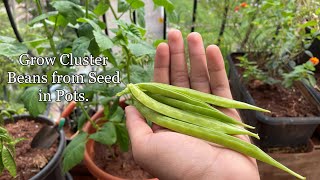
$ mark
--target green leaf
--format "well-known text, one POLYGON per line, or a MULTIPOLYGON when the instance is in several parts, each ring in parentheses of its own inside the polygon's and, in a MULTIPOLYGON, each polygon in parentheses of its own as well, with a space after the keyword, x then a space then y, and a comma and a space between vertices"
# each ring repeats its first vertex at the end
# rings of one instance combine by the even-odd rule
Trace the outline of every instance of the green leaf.
POLYGON ((133 9, 137 9, 143 7, 144 7, 144 2, 140 0, 126 0, 127 4, 128 2, 129 4, 132 8, 133 9))
POLYGON ((167 40, 159 39, 158 39, 153 42, 153 46, 156 47, 161 43, 163 42, 167 42, 167 40))
POLYGON ((132 65, 131 70, 132 74, 131 75, 131 79, 132 83, 133 83, 150 82, 153 76, 152 66, 153 66, 150 62, 145 68, 140 66, 141 65, 132 65))
POLYGON ((78 164, 83 160, 85 150, 85 146, 87 141, 87 135, 89 135, 85 132, 80 132, 70 143, 66 148, 64 151, 63 156, 63 172, 67 172, 68 171, 78 164))
POLYGON ((17 173, 16 170, 16 166, 12 152, 10 152, 8 148, 4 145, 3 144, 2 153, 2 162, 4 166, 9 172, 11 176, 15 177, 17 173))
POLYGON ((109 4, 108 4, 104 1, 100 1, 96 7, 93 11, 97 16, 101 16, 101 15, 105 14, 105 13, 109 8, 109 4))
POLYGON ((126 12, 128 9, 129 11, 130 5, 124 0, 118 0, 118 4, 117 8, 118 6, 118 11, 119 13, 126 12))
MULTIPOLYGON (((42 113, 46 110, 46 102, 39 102, 39 94, 38 96, 39 90, 40 88, 37 86, 32 86, 34 87, 30 87, 23 92, 21 96, 21 100, 22 100, 25 107, 29 112, 32 116, 37 116, 42 113)), ((45 90, 42 91, 45 92, 45 90)))
POLYGON ((46 39, 38 39, 30 41, 25 41, 24 43, 32 47, 33 48, 35 48, 44 43, 48 42, 48 41, 47 37, 46 39))
POLYGON ((78 129, 82 129, 83 126, 87 121, 88 120, 86 115, 87 114, 83 113, 79 116, 81 117, 78 117, 77 121, 76 119, 77 123, 77 127, 78 129))
POLYGON ((84 36, 83 36, 81 37, 80 37, 75 40, 74 41, 72 47, 72 51, 73 55, 77 57, 81 57, 84 56, 84 55, 88 48, 90 44, 90 39, 84 36))
POLYGON ((145 10, 144 8, 140 8, 135 11, 137 15, 137 22, 140 27, 145 28, 145 17, 144 19, 145 15, 145 10))
POLYGON ((119 101, 120 97, 117 97, 113 100, 112 105, 110 108, 110 112, 107 117, 108 120, 109 118, 109 121, 111 117, 116 111, 119 106, 119 101))
POLYGON ((111 145, 115 143, 117 139, 117 137, 116 130, 114 124, 112 122, 108 122, 104 124, 100 130, 95 133, 90 135, 89 138, 94 140, 102 144, 111 145))
POLYGON ((173 13, 174 7, 173 3, 169 0, 153 0, 154 4, 158 6, 163 6, 167 12, 171 13, 172 11, 173 13))
POLYGON ((92 26, 88 23, 84 23, 80 25, 78 29, 78 34, 80 37, 83 36, 88 37, 90 39, 94 38, 93 34, 93 30, 94 30, 92 26))
POLYGON ((313 55, 311 51, 307 50, 304 51, 305 53, 306 54, 310 57, 313 57, 313 55))
POLYGON ((130 142, 128 133, 126 127, 124 123, 120 123, 122 124, 117 124, 115 125, 117 134, 117 142, 119 145, 122 151, 126 152, 127 150, 128 152, 129 146, 129 142, 130 142))
POLYGON ((54 1, 52 4, 53 7, 73 25, 77 23, 77 19, 82 17, 84 16, 84 12, 82 10, 80 6, 72 2, 68 1, 54 1))
POLYGON ((28 50, 26 46, 20 43, 0 43, 0 55, 2 55, 8 57, 13 57, 18 56, 22 54, 27 53, 28 50))
POLYGON ((93 31, 94 36, 97 43, 100 49, 100 51, 105 51, 103 50, 109 49, 113 47, 113 44, 109 37, 105 35, 100 31, 95 31, 97 30, 93 31))
POLYGON ((52 16, 48 17, 48 20, 55 24, 58 28, 60 26, 62 27, 66 27, 68 25, 68 21, 63 15, 59 14, 57 15, 59 16, 52 16))
POLYGON ((314 87, 316 84, 317 83, 315 77, 313 75, 309 74, 307 75, 308 77, 308 79, 311 86, 314 87))
POLYGON ((108 57, 108 61, 114 66, 112 67, 118 67, 118 65, 115 58, 112 53, 111 50, 112 49, 108 49, 102 52, 102 54, 106 57, 108 57))
POLYGON ((317 21, 316 20, 312 20, 307 22, 303 24, 302 24, 298 27, 303 28, 310 26, 316 26, 317 25, 317 21))
POLYGON ((119 106, 118 105, 115 111, 114 111, 109 119, 110 122, 121 122, 123 120, 124 116, 124 110, 119 106))
POLYGON ((151 46, 145 43, 139 43, 135 44, 129 44, 128 47, 130 51, 131 51, 133 55, 138 56, 147 55, 151 55, 155 54, 155 51, 154 47, 151 46))
POLYGON ((12 43, 16 41, 16 39, 11 37, 4 36, 0 36, 0 42, 3 43, 12 43))
POLYGON ((30 26, 31 26, 36 23, 40 21, 49 18, 47 17, 56 16, 58 13, 58 11, 53 11, 51 12, 50 12, 42 14, 41 15, 34 18, 27 24, 30 26))
POLYGON ((92 20, 85 18, 80 18, 76 21, 81 22, 86 22, 90 24, 94 29, 94 30, 98 31, 102 31, 101 27, 96 23, 92 20))
POLYGON ((3 145, 0 140, 0 175, 1 175, 4 169, 4 165, 2 159, 2 153, 3 145))

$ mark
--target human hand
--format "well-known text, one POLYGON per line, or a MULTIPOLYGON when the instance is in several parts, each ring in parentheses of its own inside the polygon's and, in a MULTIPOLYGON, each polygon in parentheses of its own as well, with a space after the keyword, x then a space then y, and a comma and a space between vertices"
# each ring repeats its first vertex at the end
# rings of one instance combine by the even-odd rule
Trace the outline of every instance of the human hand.
MULTIPOLYGON (((143 168, 154 176, 160 179, 233 179, 259 179, 259 176, 255 160, 238 152, 219 146, 210 144, 207 142, 196 138, 164 129, 156 125, 150 128, 141 115, 133 106, 127 106, 126 111, 128 132, 131 140, 133 155, 136 162, 143 168)), ((180 31, 176 30, 171 30, 168 34, 168 44, 164 43, 159 44, 156 52, 154 70, 154 81, 178 86, 191 88, 200 91, 232 99, 229 85, 225 70, 224 63, 221 53, 218 47, 214 45, 209 46, 204 50, 202 39, 199 33, 190 33, 187 38, 191 69, 189 77, 184 51, 183 39, 180 31)), ((241 120, 236 110, 232 109, 221 109, 224 113, 237 119, 241 120)), ((248 136, 239 136, 242 140, 249 141, 248 136)))

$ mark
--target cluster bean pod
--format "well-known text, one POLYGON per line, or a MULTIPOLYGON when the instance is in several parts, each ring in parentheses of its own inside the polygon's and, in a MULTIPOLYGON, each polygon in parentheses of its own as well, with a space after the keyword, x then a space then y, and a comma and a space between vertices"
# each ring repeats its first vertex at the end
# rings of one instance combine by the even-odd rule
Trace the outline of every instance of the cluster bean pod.
POLYGON ((204 127, 207 127, 223 133, 235 135, 241 135, 239 134, 249 135, 258 139, 259 139, 259 136, 245 129, 227 124, 219 121, 210 119, 210 117, 198 114, 199 115, 194 115, 194 113, 192 113, 175 108, 159 102, 151 98, 142 91, 135 85, 131 84, 128 84, 127 86, 132 94, 137 99, 143 104, 153 110, 170 117, 193 124, 204 127))
POLYGON ((234 124, 246 127, 252 129, 254 129, 254 127, 241 122, 226 115, 213 107, 209 108, 205 108, 191 104, 175 99, 166 97, 161 95, 155 94, 149 94, 147 93, 150 97, 162 103, 184 110, 191 112, 195 112, 196 113, 205 115, 211 117, 215 117, 215 119, 223 122, 228 123, 234 124))
MULTIPOLYGON (((141 88, 149 91, 153 86, 156 86, 163 89, 164 90, 169 91, 168 88, 171 91, 175 91, 182 94, 186 95, 191 96, 195 99, 211 104, 222 107, 227 108, 247 109, 259 111, 264 112, 269 112, 271 111, 265 109, 248 104, 243 102, 237 101, 230 99, 217 96, 211 94, 205 93, 198 91, 192 89, 179 87, 166 84, 158 83, 138 83, 140 84, 136 84, 141 88)), ((161 94, 166 93, 165 91, 161 94)))
POLYGON ((177 132, 195 137, 224 146, 225 147, 249 156, 266 163, 276 167, 300 179, 306 179, 306 178, 293 171, 282 164, 278 162, 255 145, 251 144, 240 139, 214 130, 201 127, 172 118, 162 115, 152 110, 145 106, 141 103, 137 101, 134 101, 134 105, 143 116, 147 119, 158 125, 177 132))

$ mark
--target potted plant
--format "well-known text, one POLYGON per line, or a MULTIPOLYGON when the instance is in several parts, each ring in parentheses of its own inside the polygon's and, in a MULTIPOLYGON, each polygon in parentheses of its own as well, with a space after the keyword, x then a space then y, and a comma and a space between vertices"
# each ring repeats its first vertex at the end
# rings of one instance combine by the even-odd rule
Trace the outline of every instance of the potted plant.
MULTIPOLYGON (((320 122, 319 113, 319 104, 306 89, 300 80, 307 81, 312 81, 313 73, 315 68, 313 63, 309 62, 299 67, 294 71, 288 72, 287 67, 294 55, 304 50, 302 46, 302 39, 298 36, 291 36, 299 31, 303 23, 299 18, 305 15, 306 11, 299 9, 302 5, 289 2, 286 6, 286 13, 279 13, 284 6, 283 2, 272 3, 264 2, 260 5, 253 5, 253 7, 249 7, 240 15, 250 17, 255 14, 252 27, 247 30, 250 31, 249 36, 243 36, 247 39, 239 42, 243 51, 248 53, 233 53, 228 56, 230 84, 233 95, 235 99, 257 105, 265 108, 271 110, 272 114, 265 114, 244 110, 240 110, 240 114, 245 122, 256 127, 256 130, 261 138, 261 141, 254 141, 262 148, 270 151, 274 148, 285 147, 292 147, 286 151, 295 151, 297 147, 304 148, 307 144, 315 129, 320 122), (253 14, 251 11, 258 12, 253 14), (290 13, 296 10, 298 10, 294 13, 290 13), (289 37, 295 37, 290 39, 289 37)), ((242 18, 241 24, 247 28, 249 23, 245 23, 242 18)))
POLYGON ((2 133, 2 162, 4 166, 8 171, 4 171, 1 176, 0 179, 10 179, 14 177, 25 179, 65 179, 64 173, 62 173, 61 162, 62 153, 65 146, 65 140, 63 130, 58 131, 59 137, 55 143, 48 149, 43 149, 31 148, 30 144, 33 138, 44 124, 53 125, 53 121, 43 116, 33 117, 29 115, 12 115, 18 113, 24 113, 23 109, 13 109, 9 104, 2 101, 1 104, 1 120, 5 115, 4 126, 2 133))

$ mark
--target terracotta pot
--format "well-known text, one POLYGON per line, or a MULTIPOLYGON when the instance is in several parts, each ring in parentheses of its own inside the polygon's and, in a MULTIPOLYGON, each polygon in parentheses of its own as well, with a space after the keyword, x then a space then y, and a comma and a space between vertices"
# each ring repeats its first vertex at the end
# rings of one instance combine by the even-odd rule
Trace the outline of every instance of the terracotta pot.
MULTIPOLYGON (((91 139, 87 141, 84 158, 84 162, 86 166, 92 175, 101 180, 125 180, 122 178, 120 178, 112 175, 106 172, 101 169, 94 163, 93 159, 95 152, 94 153, 94 148, 95 142, 91 139)), ((83 128, 84 131, 90 134, 95 132, 95 128, 92 127, 90 123, 91 122, 87 122, 83 128)), ((103 117, 104 113, 103 109, 101 109, 94 114, 91 119, 94 121, 95 121, 100 118, 103 117)), ((120 101, 119 105, 123 108, 125 108, 126 104, 124 102, 120 101)), ((157 178, 152 179, 155 180, 157 180, 157 178)))

